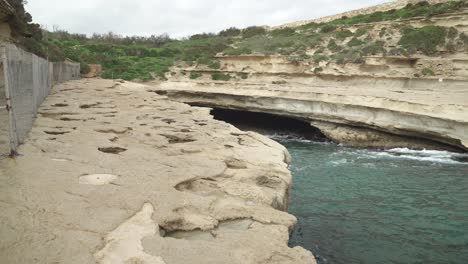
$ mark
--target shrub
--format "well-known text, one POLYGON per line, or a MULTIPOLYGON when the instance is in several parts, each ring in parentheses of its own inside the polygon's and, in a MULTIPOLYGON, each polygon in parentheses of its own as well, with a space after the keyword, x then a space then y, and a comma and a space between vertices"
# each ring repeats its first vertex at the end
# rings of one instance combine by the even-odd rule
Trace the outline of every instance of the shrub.
POLYGON ((468 45, 468 35, 467 35, 464 33, 460 33, 459 37, 460 39, 461 40, 462 40, 465 45, 468 45))
POLYGON ((320 32, 323 33, 327 33, 335 31, 337 27, 335 25, 331 24, 327 24, 323 25, 320 29, 320 32))
POLYGON ((452 27, 450 27, 447 33, 447 37, 450 39, 455 39, 458 35, 458 30, 456 28, 452 27))
POLYGON ((243 47, 241 48, 230 48, 225 51, 225 54, 228 55, 236 56, 240 55, 251 54, 252 52, 251 48, 243 47))
POLYGON ((418 50, 422 52, 427 55, 434 55, 437 51, 437 47, 445 43, 446 32, 445 28, 438 26, 430 26, 426 26, 422 28, 416 29, 407 29, 403 31, 403 35, 398 43, 408 50, 418 50))
POLYGON ((450 41, 452 42, 448 42, 445 46, 447 50, 447 51, 452 52, 452 53, 457 51, 457 46, 454 42, 450 41))
POLYGON ((361 52, 357 50, 344 50, 337 54, 335 54, 334 58, 337 64, 344 64, 350 62, 358 64, 364 63, 365 61, 363 57, 361 52))
POLYGON ((287 84, 287 81, 282 80, 280 81, 272 81, 272 84, 280 85, 284 85, 287 84))
POLYGON ((316 55, 314 55, 313 58, 315 63, 320 63, 322 61, 327 61, 329 58, 327 56, 318 54, 316 55))
POLYGON ((315 28, 319 27, 320 24, 319 24, 315 22, 311 22, 311 23, 306 24, 299 27, 297 28, 302 30, 306 30, 317 29, 315 28))
POLYGON ((287 57, 287 60, 293 63, 297 64, 304 61, 311 58, 309 57, 311 56, 307 55, 304 51, 304 53, 302 53, 291 55, 287 57))
POLYGON ((425 68, 422 70, 422 74, 425 76, 433 76, 435 75, 434 71, 430 68, 425 68))
POLYGON ((289 36, 294 34, 295 32, 296 31, 292 28, 287 27, 285 28, 280 29, 276 29, 272 31, 271 30, 271 35, 275 37, 284 36, 289 36))
POLYGON ((230 77, 232 76, 221 73, 214 73, 211 75, 212 79, 213 80, 228 81, 232 78, 230 77))
POLYGON ((388 53, 388 55, 393 56, 398 56, 402 55, 406 56, 408 55, 404 49, 400 48, 392 48, 388 53))
POLYGON ((310 48, 314 48, 318 46, 322 43, 322 38, 320 34, 314 34, 310 35, 305 35, 306 38, 306 42, 310 48))
POLYGON ((314 69, 314 73, 317 74, 323 71, 324 69, 322 67, 318 67, 314 69))
POLYGON ((385 33, 386 34, 387 27, 386 29, 385 27, 381 29, 379 33, 379 37, 382 37, 380 38, 384 37, 385 33))
POLYGON ((364 44, 364 42, 360 40, 355 37, 353 38, 346 44, 350 47, 359 46, 363 44, 364 44))
POLYGON ((190 40, 200 40, 210 38, 216 35, 212 33, 200 33, 202 34, 197 34, 190 36, 190 40))
POLYGON ((254 26, 253 26, 246 28, 243 30, 242 31, 242 37, 244 38, 248 38, 253 37, 258 35, 262 35, 266 33, 266 29, 262 27, 254 26))
POLYGON ((208 67, 212 69, 220 69, 221 66, 219 61, 217 60, 213 60, 215 61, 211 61, 208 63, 208 67))
POLYGON ((384 13, 380 11, 378 11, 374 13, 368 15, 366 20, 364 21, 367 23, 377 22, 385 20, 384 19, 384 13))
POLYGON ((342 47, 338 45, 337 44, 334 39, 331 39, 328 44, 327 47, 330 51, 336 52, 342 49, 342 47))
POLYGON ((364 27, 360 27, 362 28, 357 29, 354 35, 356 36, 354 37, 358 37, 362 36, 368 32, 368 29, 364 27))
POLYGON ((362 48, 362 52, 367 55, 370 54, 374 55, 379 54, 387 52, 386 51, 384 47, 384 42, 382 41, 377 41, 366 45, 362 48))
POLYGON ((368 42, 372 41, 372 39, 371 35, 368 35, 364 38, 364 42, 368 42))
POLYGON ((351 36, 353 36, 353 33, 351 31, 347 30, 344 30, 336 32, 335 37, 338 39, 343 40, 351 36))
POLYGON ((322 54, 324 52, 324 48, 322 47, 318 49, 314 52, 314 55, 318 54, 322 54))
POLYGON ((362 64, 365 63, 365 59, 363 58, 361 53, 354 53, 352 57, 352 63, 358 64, 362 64))
POLYGON ((237 74, 239 75, 238 76, 242 79, 247 79, 249 75, 248 73, 242 72, 237 74))
POLYGON ((220 31, 219 36, 226 37, 232 37, 239 36, 241 34, 241 30, 237 28, 233 27, 220 31))
POLYGON ((88 74, 90 72, 90 68, 88 64, 86 63, 82 63, 84 62, 80 63, 80 73, 83 74, 88 74))
POLYGON ((192 72, 190 75, 190 79, 197 79, 203 76, 201 75, 203 74, 196 72, 192 72))

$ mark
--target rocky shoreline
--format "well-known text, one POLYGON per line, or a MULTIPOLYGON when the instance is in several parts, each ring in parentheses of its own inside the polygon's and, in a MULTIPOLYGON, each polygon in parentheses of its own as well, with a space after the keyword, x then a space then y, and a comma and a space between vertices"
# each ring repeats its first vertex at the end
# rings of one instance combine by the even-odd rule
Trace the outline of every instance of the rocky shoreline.
MULTIPOLYGON (((251 73, 247 79, 234 78, 227 81, 218 81, 210 80, 207 74, 196 80, 189 79, 182 68, 181 74, 177 73, 167 82, 152 84, 155 93, 167 95, 174 100, 195 105, 234 110, 265 113, 303 120, 318 129, 332 141, 352 147, 381 148, 391 148, 404 147, 418 149, 434 149, 467 152, 468 105, 464 99, 468 91, 465 80, 460 80, 392 78, 388 77, 382 78, 360 76, 304 75, 289 73, 273 73, 257 72, 251 73)), ((265 58, 248 62, 255 65, 266 65, 269 58, 265 58)), ((221 65, 229 70, 233 58, 221 65)), ((235 65, 240 66, 247 58, 241 58, 235 65)), ((279 66, 273 60, 268 65, 279 66)))
POLYGON ((170 101, 149 91, 146 86, 127 82, 115 82, 108 80, 89 79, 59 84, 39 109, 40 113, 26 143, 19 148, 20 155, 15 159, 0 160, 1 200, 0 220, 1 224, 0 262, 5 263, 240 263, 315 263, 313 255, 304 248, 288 248, 289 231, 296 222, 296 217, 286 213, 291 176, 287 167, 290 160, 287 150, 278 143, 253 132, 244 132, 226 123, 214 120, 206 108, 198 108, 170 101))

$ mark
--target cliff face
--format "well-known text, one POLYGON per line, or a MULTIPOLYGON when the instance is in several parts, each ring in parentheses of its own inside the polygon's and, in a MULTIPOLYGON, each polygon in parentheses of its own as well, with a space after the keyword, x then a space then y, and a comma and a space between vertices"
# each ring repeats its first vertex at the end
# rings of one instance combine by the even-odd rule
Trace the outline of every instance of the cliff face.
POLYGON ((337 142, 355 146, 392 147, 440 148, 440 143, 458 148, 466 148, 467 144, 466 132, 468 116, 466 111, 468 106, 463 98, 468 92, 467 87, 460 83, 439 84, 438 80, 420 82, 395 79, 383 79, 379 80, 360 78, 338 78, 327 80, 319 77, 311 78, 303 78, 297 77, 282 85, 248 83, 241 81, 236 83, 190 82, 164 83, 156 89, 166 91, 169 97, 184 102, 215 107, 263 112, 293 117, 309 121, 337 142), (373 135, 357 141, 351 136, 333 136, 335 126, 343 128, 364 130, 373 135), (396 140, 395 136, 405 136, 396 140), (432 83, 436 88, 429 88, 432 83), (358 87, 355 83, 362 83, 358 87))
MULTIPOLYGON (((317 127, 332 140, 352 146, 375 147, 402 147, 452 149, 467 150, 468 143, 468 56, 464 45, 446 53, 446 46, 437 46, 438 55, 427 56, 422 53, 408 54, 404 56, 384 54, 364 56, 358 63, 350 62, 341 63, 324 59, 313 60, 292 60, 288 56, 259 54, 235 56, 217 56, 221 66, 217 70, 201 65, 174 67, 167 76, 170 81, 155 85, 156 91, 165 93, 173 99, 184 102, 216 107, 263 112, 293 117, 305 120, 317 127)), ((452 27, 462 36, 468 32, 468 14, 466 8, 454 12, 430 18, 413 18, 405 20, 372 23, 367 34, 369 39, 381 38, 386 40, 382 48, 389 50, 396 47, 402 35, 398 29, 406 24, 416 28, 422 28, 428 25, 452 27)), ((319 56, 333 56, 333 50, 320 51, 319 56)), ((317 56, 317 48, 311 48, 306 52, 312 56, 317 56)), ((354 25, 339 30, 357 30, 358 26, 354 25)), ((344 45, 353 40, 349 37, 343 40, 344 45)))

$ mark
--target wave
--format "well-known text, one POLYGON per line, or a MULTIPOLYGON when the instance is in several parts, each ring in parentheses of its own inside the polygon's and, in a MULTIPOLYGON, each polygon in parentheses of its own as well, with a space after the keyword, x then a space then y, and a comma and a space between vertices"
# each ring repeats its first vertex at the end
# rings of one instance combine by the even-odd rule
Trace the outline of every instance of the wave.
POLYGON ((377 152, 376 155, 383 157, 387 157, 400 158, 414 160, 429 162, 439 163, 454 164, 468 164, 468 154, 456 153, 447 151, 429 150, 414 150, 406 148, 393 148, 395 149, 390 149, 383 152, 377 152))
POLYGON ((339 144, 335 144, 329 141, 321 142, 316 140, 305 138, 300 135, 284 133, 271 133, 271 134, 264 135, 281 143, 294 142, 317 145, 333 145, 337 147, 334 153, 330 154, 331 160, 329 164, 335 167, 343 165, 347 163, 354 163, 356 158, 361 159, 390 158, 405 159, 418 161, 445 164, 457 164, 468 165, 468 153, 458 153, 446 151, 434 150, 417 150, 406 148, 396 148, 378 151, 376 150, 350 148, 339 144), (355 154, 357 157, 348 156, 355 154))
POLYGON ((315 141, 311 140, 310 140, 304 137, 295 135, 287 134, 273 133, 275 134, 268 134, 264 135, 274 140, 281 142, 294 142, 307 143, 311 143, 315 141))

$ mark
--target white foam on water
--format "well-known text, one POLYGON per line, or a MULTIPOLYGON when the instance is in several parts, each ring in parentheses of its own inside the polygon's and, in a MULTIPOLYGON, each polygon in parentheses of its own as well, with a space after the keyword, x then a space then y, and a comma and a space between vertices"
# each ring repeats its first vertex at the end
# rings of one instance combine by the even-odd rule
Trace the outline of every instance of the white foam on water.
POLYGON ((458 158, 468 158, 468 154, 464 154, 445 151, 431 150, 414 150, 406 148, 393 148, 395 149, 390 149, 383 152, 374 153, 374 155, 381 157, 397 158, 404 159, 416 160, 420 161, 436 163, 453 164, 468 164, 468 163, 455 160, 458 158))
POLYGON ((342 159, 333 161, 331 161, 328 163, 336 167, 337 166, 344 165, 342 164, 347 164, 348 162, 349 161, 345 158, 342 159))
POLYGON ((268 134, 264 135, 271 139, 278 141, 289 142, 312 143, 314 141, 310 140, 309 140, 305 138, 291 135, 285 134, 279 134, 275 133, 273 134, 268 134))

